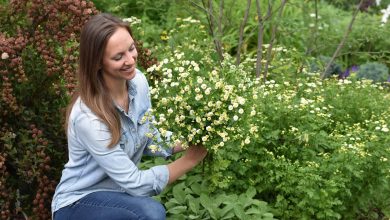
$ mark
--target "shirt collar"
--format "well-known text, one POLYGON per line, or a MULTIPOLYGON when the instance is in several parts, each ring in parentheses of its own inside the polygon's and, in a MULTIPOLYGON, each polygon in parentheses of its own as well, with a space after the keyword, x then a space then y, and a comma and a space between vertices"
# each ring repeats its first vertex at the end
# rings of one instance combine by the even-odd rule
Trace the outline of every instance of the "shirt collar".
MULTIPOLYGON (((127 82, 128 88, 129 104, 129 106, 132 102, 136 94, 137 94, 136 85, 132 80, 128 80, 127 82)), ((115 104, 116 107, 120 112, 125 113, 123 109, 119 106, 115 104)))
POLYGON ((127 82, 128 88, 128 92, 130 100, 130 101, 134 99, 135 95, 137 94, 136 85, 132 80, 128 80, 127 82))

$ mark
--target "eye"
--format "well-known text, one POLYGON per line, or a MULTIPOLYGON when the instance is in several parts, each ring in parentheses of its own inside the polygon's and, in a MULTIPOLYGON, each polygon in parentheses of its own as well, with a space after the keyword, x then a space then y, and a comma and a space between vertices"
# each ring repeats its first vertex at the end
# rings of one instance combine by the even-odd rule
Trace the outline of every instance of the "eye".
POLYGON ((118 61, 122 59, 122 55, 119 55, 113 58, 115 61, 118 61))
POLYGON ((133 51, 135 48, 135 46, 133 44, 129 49, 129 51, 133 51))

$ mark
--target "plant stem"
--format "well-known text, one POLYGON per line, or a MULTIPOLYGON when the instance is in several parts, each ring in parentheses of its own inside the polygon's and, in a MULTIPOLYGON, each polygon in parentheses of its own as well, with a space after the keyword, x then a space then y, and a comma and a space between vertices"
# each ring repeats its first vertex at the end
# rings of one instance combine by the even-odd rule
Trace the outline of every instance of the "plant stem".
POLYGON ((346 31, 345 32, 343 37, 340 43, 337 48, 332 57, 328 63, 325 69, 321 75, 321 79, 324 79, 326 75, 326 73, 335 59, 338 55, 345 43, 348 36, 352 29, 353 24, 360 10, 362 3, 363 5, 364 0, 360 0, 360 2, 359 4, 356 8, 353 15, 351 20, 346 31))
POLYGON ((258 33, 257 46, 257 50, 256 69, 256 78, 258 78, 260 77, 261 67, 262 54, 263 40, 263 33, 264 29, 262 17, 261 9, 259 0, 256 0, 256 4, 258 21, 258 33))
POLYGON ((318 51, 317 39, 318 33, 318 0, 316 0, 314 1, 315 15, 315 23, 314 28, 311 32, 311 35, 309 40, 308 38, 309 45, 305 53, 307 55, 311 55, 312 51, 318 51))
MULTIPOLYGON (((238 66, 240 63, 240 57, 242 44, 243 40, 244 28, 247 22, 248 17, 251 3, 251 0, 247 0, 247 5, 243 21, 241 24, 240 28, 239 39, 237 52, 236 59, 236 65, 238 66)), ((260 16, 259 19, 261 18, 260 16)))
MULTIPOLYGON (((267 49, 267 60, 265 66, 264 75, 264 79, 265 81, 267 76, 269 64, 271 63, 272 59, 272 50, 276 35, 277 29, 277 23, 272 26, 272 30, 271 37, 269 45, 267 49)), ((287 2, 287 0, 282 0, 278 15, 277 20, 280 20, 281 17, 283 12, 284 7, 287 2)), ((269 11, 271 11, 270 8, 271 7, 269 3, 269 11)))
POLYGON ((223 36, 222 24, 223 14, 224 4, 224 0, 220 0, 219 11, 219 15, 218 28, 219 36, 223 36))

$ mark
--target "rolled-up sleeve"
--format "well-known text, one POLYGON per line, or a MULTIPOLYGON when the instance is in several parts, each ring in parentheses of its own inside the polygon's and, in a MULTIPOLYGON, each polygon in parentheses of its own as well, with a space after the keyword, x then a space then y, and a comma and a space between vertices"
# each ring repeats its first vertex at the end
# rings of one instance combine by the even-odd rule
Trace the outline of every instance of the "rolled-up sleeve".
POLYGON ((168 182, 169 176, 169 172, 166 165, 155 166, 147 170, 139 170, 135 164, 121 148, 120 149, 119 143, 111 148, 107 147, 111 140, 111 134, 106 125, 99 120, 94 114, 81 114, 74 123, 75 131, 79 143, 88 151, 91 156, 91 163, 96 163, 96 169, 101 169, 115 182, 125 191, 129 194, 135 196, 151 196, 159 194, 164 189, 168 182))
POLYGON ((152 123, 150 123, 151 125, 149 126, 153 127, 153 132, 152 134, 153 138, 149 138, 144 151, 144 155, 151 156, 158 156, 163 157, 166 159, 170 157, 172 155, 173 151, 172 144, 170 141, 170 137, 173 133, 169 131, 166 132, 166 136, 164 141, 162 138, 160 133, 157 128, 152 125, 152 123))
MULTIPOLYGON (((171 138, 172 132, 168 131, 166 133, 164 137, 165 138, 162 138, 160 133, 156 127, 154 126, 155 118, 152 114, 148 123, 151 128, 153 138, 149 138, 144 151, 144 155, 151 156, 158 156, 163 157, 166 159, 170 157, 172 155, 173 151, 173 145, 171 142, 171 138)), ((148 106, 151 107, 152 105, 150 95, 149 86, 145 76, 142 73, 142 82, 146 85, 144 86, 145 90, 144 93, 148 95, 145 97, 148 101, 148 106)))

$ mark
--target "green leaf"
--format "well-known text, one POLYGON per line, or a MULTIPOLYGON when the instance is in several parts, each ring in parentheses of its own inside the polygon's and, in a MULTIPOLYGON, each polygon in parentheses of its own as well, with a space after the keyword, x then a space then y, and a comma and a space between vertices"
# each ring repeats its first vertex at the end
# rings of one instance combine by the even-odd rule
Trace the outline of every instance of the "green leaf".
POLYGON ((242 206, 238 205, 237 204, 234 208, 234 212, 239 219, 243 219, 247 216, 246 215, 242 206))
POLYGON ((190 219, 200 219, 200 216, 198 215, 193 215, 191 214, 187 217, 190 219))
POLYGON ((254 200, 250 198, 246 197, 246 194, 241 194, 238 199, 238 203, 242 205, 244 209, 245 208, 249 206, 252 205, 254 200))
POLYGON ((197 214, 199 213, 200 203, 199 205, 199 200, 195 199, 189 199, 188 201, 188 205, 190 209, 193 213, 197 214))
POLYGON ((186 197, 186 194, 183 189, 183 185, 181 184, 177 184, 179 185, 174 186, 172 190, 173 195, 175 199, 177 199, 178 202, 182 204, 184 204, 186 200, 185 195, 186 197))
POLYGON ((275 216, 271 213, 264 213, 263 216, 263 218, 268 219, 275 219, 273 217, 275 216))
POLYGON ((249 215, 256 214, 262 214, 261 210, 253 207, 249 208, 249 209, 245 211, 245 214, 249 215))
POLYGON ((181 205, 175 198, 171 198, 170 200, 169 198, 169 201, 165 203, 165 205, 167 209, 173 207, 178 206, 176 205, 181 205))
POLYGON ((222 217, 220 218, 223 219, 234 219, 235 214, 233 210, 233 209, 228 212, 222 217))
POLYGON ((230 199, 225 199, 227 200, 222 203, 228 205, 231 204, 235 205, 237 202, 238 196, 236 194, 233 194, 228 196, 229 198, 230 199))
POLYGON ((256 195, 256 189, 253 187, 249 187, 249 188, 246 192, 247 197, 252 198, 256 195))
POLYGON ((185 206, 176 206, 168 209, 167 207, 167 212, 171 214, 178 214, 185 213, 187 209, 187 207, 185 206))
POLYGON ((219 207, 224 201, 229 200, 230 200, 229 196, 225 196, 227 195, 223 193, 224 194, 220 194, 215 198, 213 200, 213 204, 215 207, 219 207))
POLYGON ((208 208, 212 207, 213 205, 212 201, 210 199, 207 195, 203 194, 201 194, 200 197, 200 202, 203 207, 207 209, 208 208))
POLYGON ((197 195, 200 195, 202 191, 201 185, 198 183, 196 182, 192 184, 191 187, 192 191, 197 195))
POLYGON ((209 212, 211 218, 216 219, 218 219, 218 215, 217 210, 219 208, 215 207, 215 206, 208 196, 204 194, 201 194, 200 197, 200 202, 203 207, 209 212))
POLYGON ((169 219, 172 220, 186 220, 187 219, 186 215, 182 214, 176 214, 178 215, 169 216, 169 219))
POLYGON ((222 217, 230 216, 228 215, 231 214, 229 215, 234 214, 233 209, 234 209, 234 205, 230 204, 228 205, 227 205, 221 210, 220 215, 222 217))

